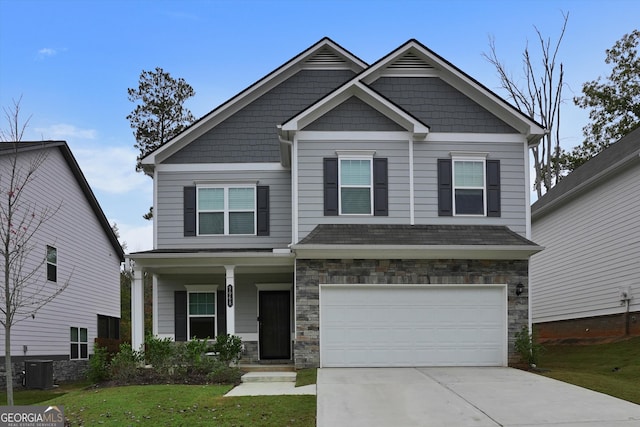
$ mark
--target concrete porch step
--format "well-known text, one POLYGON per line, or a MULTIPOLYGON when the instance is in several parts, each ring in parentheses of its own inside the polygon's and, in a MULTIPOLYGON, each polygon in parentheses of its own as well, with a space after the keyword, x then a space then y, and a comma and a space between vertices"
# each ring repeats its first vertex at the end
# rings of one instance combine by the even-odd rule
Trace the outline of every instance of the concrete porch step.
POLYGON ((238 367, 241 370, 245 372, 295 372, 295 368, 293 364, 239 364, 238 367))
POLYGON ((296 372, 249 372, 240 377, 243 383, 270 382, 296 382, 296 372))

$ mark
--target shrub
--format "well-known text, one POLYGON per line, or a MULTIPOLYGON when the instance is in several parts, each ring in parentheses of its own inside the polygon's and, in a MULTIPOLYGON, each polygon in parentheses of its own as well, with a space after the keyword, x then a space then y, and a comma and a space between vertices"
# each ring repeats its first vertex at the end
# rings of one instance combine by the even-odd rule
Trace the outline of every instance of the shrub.
POLYGON ((109 352, 107 348, 96 343, 94 343, 94 352, 89 361, 89 368, 87 372, 87 377, 91 382, 98 383, 108 380, 110 376, 109 369, 109 352))
POLYGON ((175 347, 173 341, 169 338, 161 339, 152 335, 147 335, 145 342, 145 350, 144 354, 145 362, 153 366, 154 368, 161 369, 171 365, 174 362, 173 359, 175 352, 175 347))
POLYGON ((216 340, 213 346, 214 351, 218 353, 218 359, 227 365, 232 362, 236 363, 241 359, 242 346, 242 342, 240 337, 233 335, 221 334, 216 337, 216 340))
POLYGON ((140 352, 133 350, 130 344, 126 343, 120 345, 120 351, 113 357, 109 366, 110 373, 113 380, 126 383, 132 381, 137 377, 140 364, 143 360, 143 358, 140 352))
POLYGON ((238 385, 241 381, 242 371, 236 367, 229 367, 228 364, 224 364, 218 360, 218 364, 206 375, 206 379, 208 383, 223 384, 231 384, 238 385))
POLYGON ((521 330, 515 334, 515 350, 519 353, 522 360, 532 367, 536 367, 540 356, 544 350, 543 346, 537 342, 536 336, 532 333, 530 335, 528 326, 524 325, 521 330))

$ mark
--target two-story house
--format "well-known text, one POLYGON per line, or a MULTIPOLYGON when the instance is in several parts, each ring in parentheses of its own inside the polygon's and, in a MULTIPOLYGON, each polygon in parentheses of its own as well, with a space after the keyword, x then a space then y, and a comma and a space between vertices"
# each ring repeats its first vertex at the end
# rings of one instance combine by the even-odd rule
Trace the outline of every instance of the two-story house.
MULTIPOLYGON (((50 369, 45 370, 54 376, 47 380, 60 381, 78 380, 84 377, 96 338, 118 339, 120 319, 120 267, 124 259, 123 249, 69 147, 64 141, 41 141, 37 142, 0 143, 0 216, 5 233, 10 201, 14 213, 11 224, 22 229, 26 235, 30 235, 20 258, 16 257, 19 251, 13 253, 9 271, 11 300, 14 305, 16 323, 11 329, 11 357, 13 364, 14 383, 18 383, 26 361, 37 360, 50 361, 50 369), (34 312, 31 302, 44 300, 63 287, 63 292, 34 312), (8 193, 16 191, 15 186, 22 192, 18 204, 8 193)), ((5 360, 5 329, 0 326, 0 367, 4 372, 5 360)), ((3 256, 0 271, 5 285, 5 260, 3 256)), ((3 320, 6 300, 3 286, 2 294, 3 320)), ((13 242, 8 249, 17 250, 13 242)))
POLYGON ((153 274, 153 334, 181 341, 224 333, 239 335, 245 344, 245 360, 291 360, 296 367, 367 366, 505 365, 518 359, 513 347, 515 333, 529 323, 528 258, 542 248, 530 241, 528 147, 538 141, 545 129, 417 40, 410 40, 373 64, 368 64, 326 37, 200 119, 185 131, 142 160, 146 172, 154 177, 154 250, 129 255, 135 263, 132 291, 134 347, 143 344, 142 274, 153 274))

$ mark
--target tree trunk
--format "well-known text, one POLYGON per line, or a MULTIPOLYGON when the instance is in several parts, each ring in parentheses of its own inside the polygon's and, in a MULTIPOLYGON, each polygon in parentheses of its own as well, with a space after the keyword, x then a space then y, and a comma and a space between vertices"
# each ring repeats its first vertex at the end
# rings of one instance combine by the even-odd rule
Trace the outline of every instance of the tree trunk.
POLYGON ((13 385, 13 375, 11 358, 10 335, 10 325, 6 324, 5 327, 5 368, 6 382, 7 404, 9 406, 14 406, 13 385))

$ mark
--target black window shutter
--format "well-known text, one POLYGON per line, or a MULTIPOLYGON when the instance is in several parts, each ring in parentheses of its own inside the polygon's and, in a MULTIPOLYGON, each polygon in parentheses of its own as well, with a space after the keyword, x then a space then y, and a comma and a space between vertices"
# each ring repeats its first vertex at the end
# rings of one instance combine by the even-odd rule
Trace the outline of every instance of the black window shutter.
POLYGON ((338 216, 338 158, 325 158, 323 166, 324 176, 324 216, 338 216))
POLYGON ((373 160, 374 199, 374 216, 388 216, 388 163, 386 158, 377 158, 373 160))
POLYGON ((187 291, 174 291, 174 315, 175 337, 175 341, 187 341, 187 291))
POLYGON ((487 217, 501 217, 500 182, 500 160, 487 160, 486 163, 487 185, 487 217))
POLYGON ((257 186, 257 236, 269 236, 269 186, 257 186))
POLYGON ((453 216, 452 205, 452 163, 451 159, 438 159, 438 216, 453 216))
POLYGON ((183 200, 184 206, 184 236, 196 236, 196 188, 194 185, 189 187, 184 187, 184 196, 183 200))

